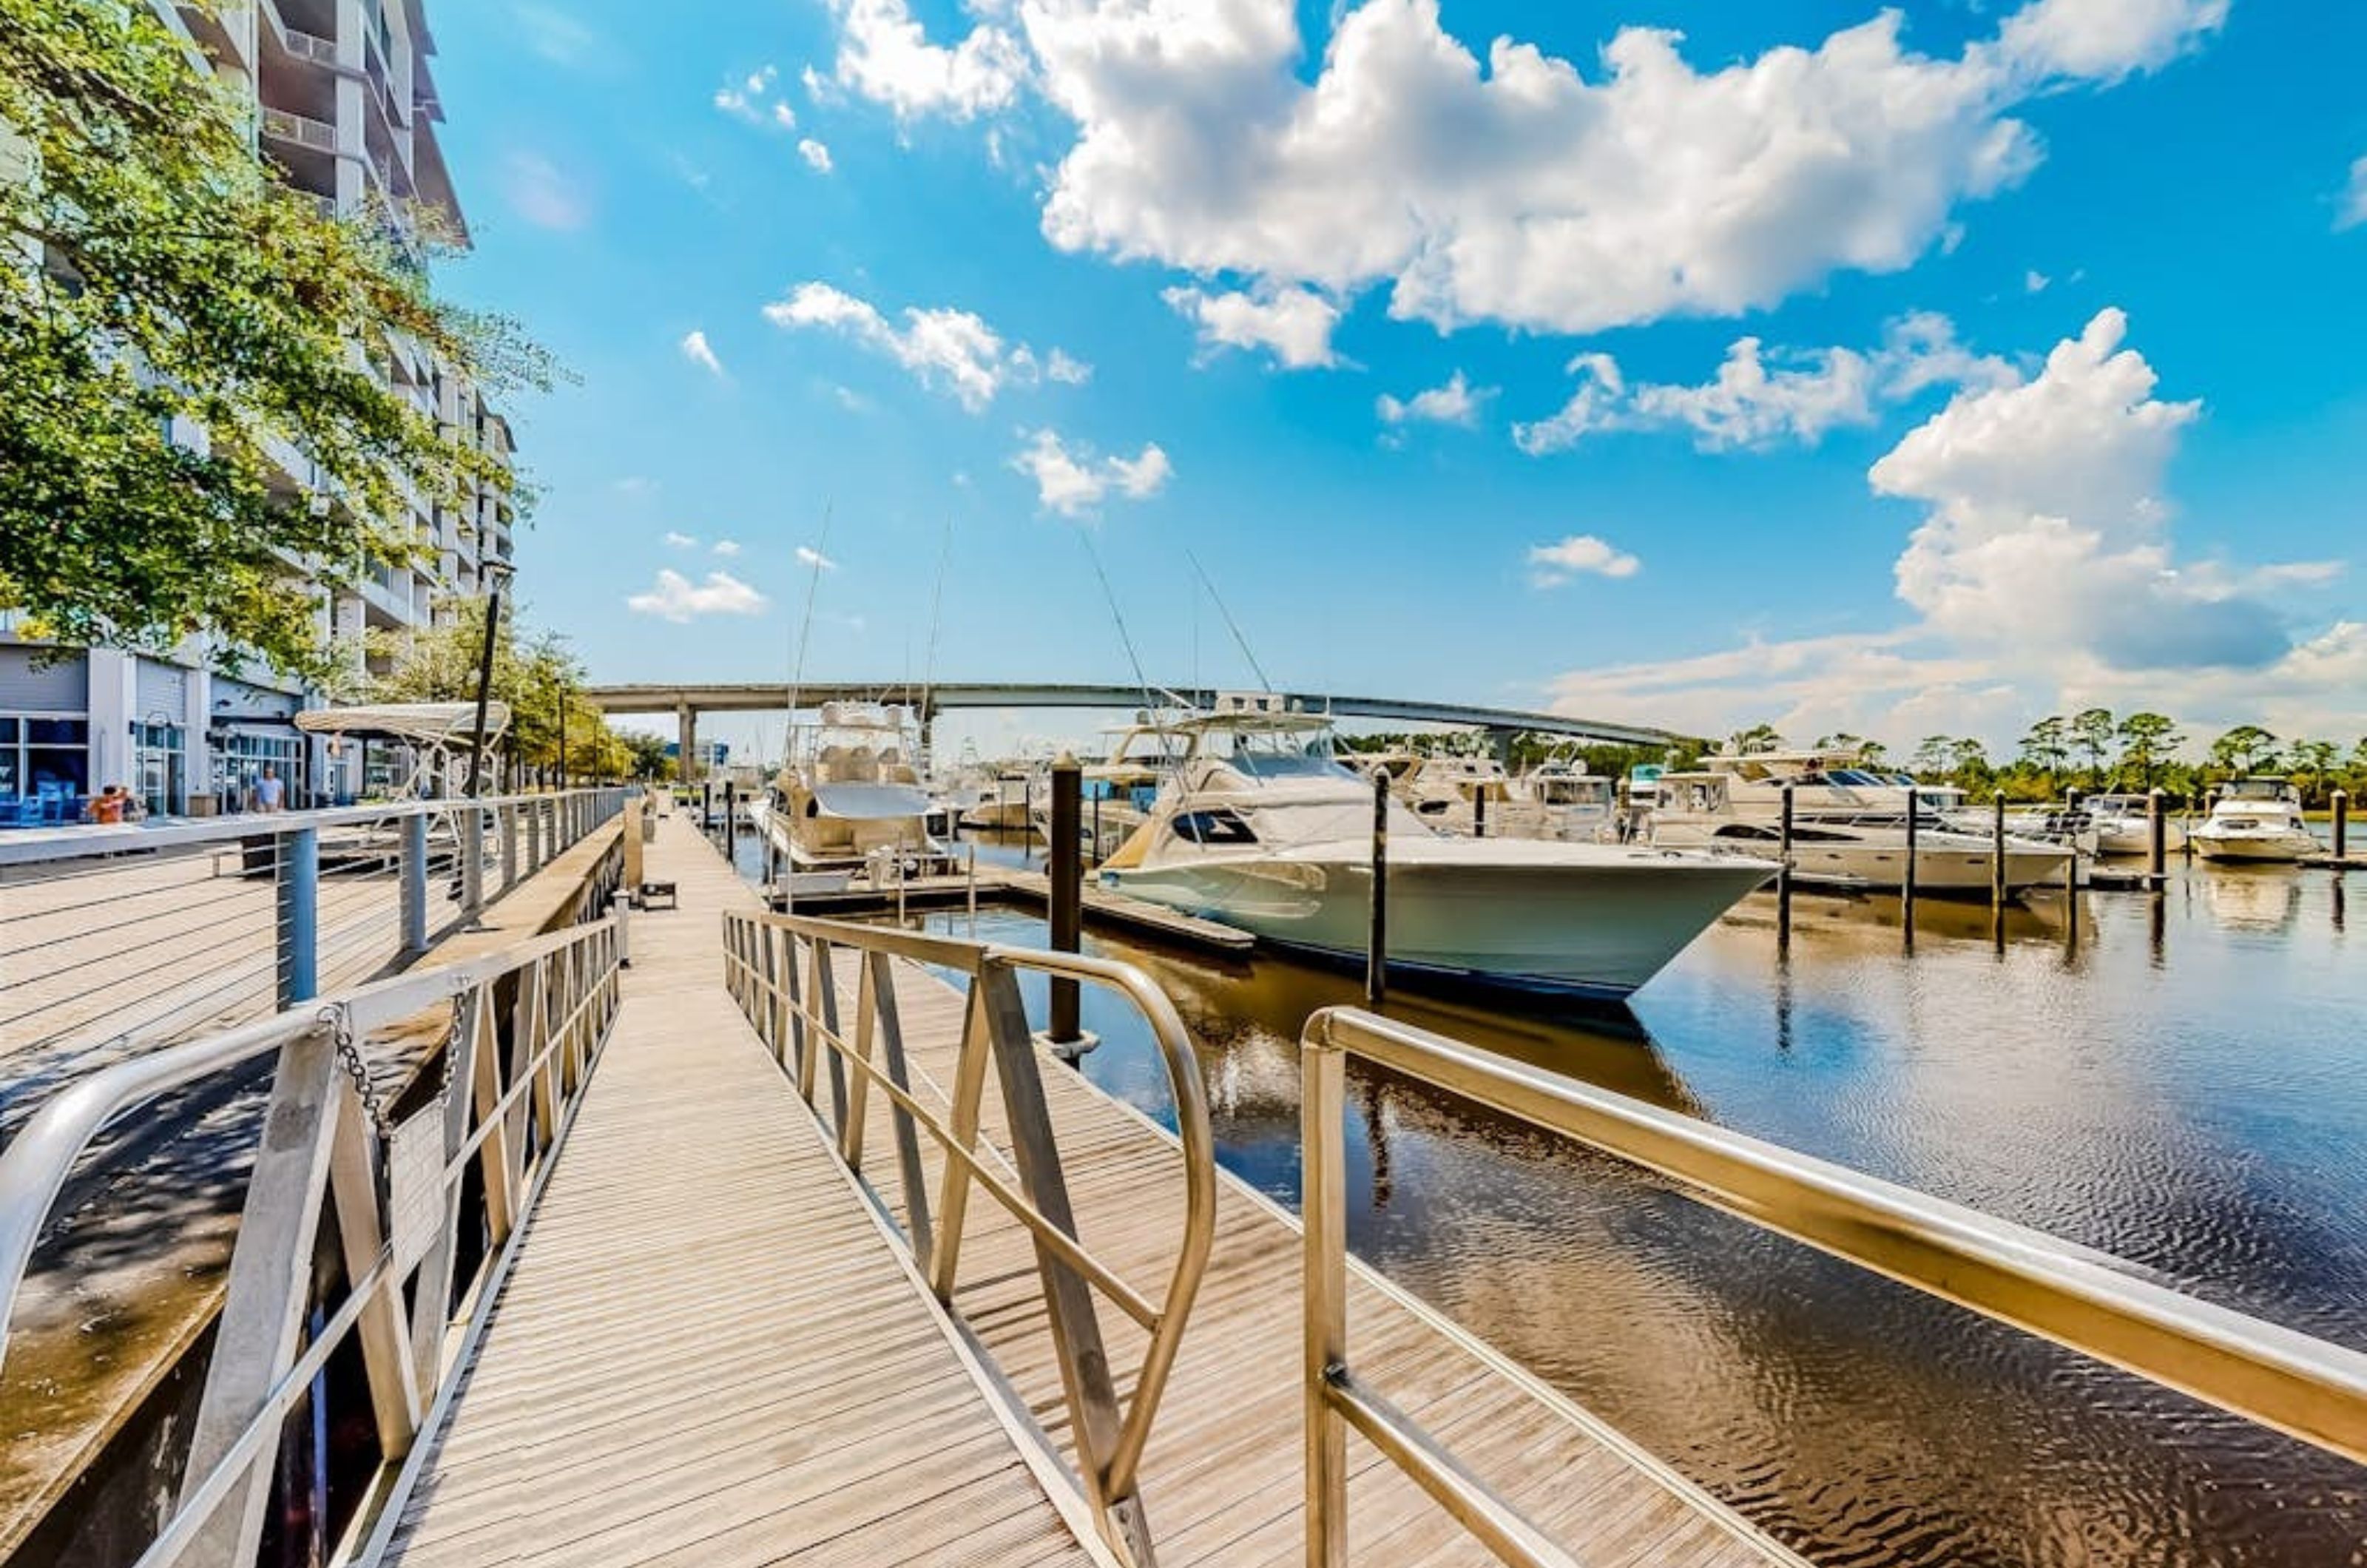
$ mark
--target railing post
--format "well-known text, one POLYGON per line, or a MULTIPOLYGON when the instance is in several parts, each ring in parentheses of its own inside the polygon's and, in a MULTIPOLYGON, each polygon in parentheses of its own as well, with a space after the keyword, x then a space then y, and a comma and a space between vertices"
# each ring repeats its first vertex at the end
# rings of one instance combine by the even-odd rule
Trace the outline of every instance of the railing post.
POLYGON ((406 963, 425 953, 427 947, 427 900, 428 819, 425 811, 415 810, 402 819, 400 857, 398 862, 399 898, 402 934, 401 956, 406 963))
POLYGON ((1371 852, 1368 943, 1365 987, 1366 1007, 1377 1012, 1386 1000, 1387 868, 1387 809, 1389 798, 1389 784, 1387 769, 1375 770, 1371 852))
POLYGON ((1344 1054, 1330 1043, 1319 1021, 1302 1038, 1303 1404, 1307 1568, 1346 1568, 1346 1424, 1331 1399, 1331 1378, 1345 1365, 1346 1318, 1344 1100, 1344 1054))
MULTIPOLYGON (((334 1036, 326 1024, 290 1040, 281 1051, 231 1262, 224 1301, 179 1495, 180 1506, 187 1507, 266 1403, 297 1355, 335 1129, 341 1115, 358 1111, 347 1106, 334 1036)), ((180 1562, 221 1568, 255 1562, 267 1507, 272 1470, 269 1448, 245 1461, 245 1476, 225 1496, 180 1562)))
POLYGON ((459 827, 463 913, 473 921, 484 908, 484 822, 482 807, 470 804, 461 807, 456 815, 459 827))
POLYGON ((283 1011, 318 994, 319 851, 318 829, 306 827, 281 835, 277 874, 277 1005, 283 1011))
MULTIPOLYGON (((1121 1436, 1122 1417, 1090 1286, 1083 1274, 1038 1238, 1034 1248, 1051 1334, 1065 1389, 1081 1476, 1104 1536, 1138 1568, 1150 1568, 1155 1553, 1138 1488, 1128 1479, 1113 1491, 1108 1466, 1121 1436)), ((1008 964, 990 959, 974 982, 1001 1089, 1011 1150, 1025 1197, 1050 1227, 1074 1238, 1077 1227, 1016 976, 1008 964)), ((1076 827, 1072 792, 1069 825, 1076 827)))
POLYGON ((546 863, 544 818, 545 810, 544 802, 538 798, 528 803, 526 808, 527 816, 528 864, 530 874, 539 872, 546 863))
POLYGON ((502 892, 505 894, 515 887, 519 878, 518 807, 513 802, 494 807, 498 816, 502 892))
MULTIPOLYGON (((924 1275, 930 1270, 934 1252, 927 1190, 915 1123, 910 1111, 891 1100, 890 1116, 895 1137, 900 1179, 903 1189, 909 1230, 916 1263, 924 1275)), ((872 993, 887 1077, 900 1090, 911 1094, 910 1074, 902 1039, 890 958, 882 953, 866 954, 866 976, 872 993)))

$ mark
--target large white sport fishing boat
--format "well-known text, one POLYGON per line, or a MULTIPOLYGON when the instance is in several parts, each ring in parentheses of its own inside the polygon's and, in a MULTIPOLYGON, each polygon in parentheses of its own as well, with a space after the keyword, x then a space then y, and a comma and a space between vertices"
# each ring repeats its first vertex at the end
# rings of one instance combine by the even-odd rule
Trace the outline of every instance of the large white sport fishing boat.
POLYGON ((2207 818, 2194 829, 2190 839, 2197 854, 2206 861, 2290 864, 2321 848, 2303 819, 2299 795, 2293 784, 2279 777, 2248 777, 2233 780, 2220 791, 2207 818))
POLYGON ((869 703, 834 702, 823 705, 818 723, 793 731, 791 763, 776 779, 771 827, 785 846, 793 870, 801 874, 866 874, 874 881, 911 877, 950 867, 948 853, 926 830, 932 805, 915 763, 919 739, 909 709, 869 703))
MULTIPOLYGON (((1365 952, 1372 882, 1372 785, 1335 761, 1329 716, 1287 709, 1280 697, 1261 694, 1221 697, 1216 710, 1178 724, 1189 744, 1145 825, 1100 869, 1102 884, 1133 897, 1239 927, 1274 943, 1336 958, 1361 958, 1365 952)), ((1651 978, 1718 916, 1775 873, 1772 862, 1611 845, 1440 837, 1393 799, 1388 818, 1387 940, 1390 964, 1437 976, 1604 999, 1624 998, 1651 978)))
MULTIPOLYGON (((1904 884, 1909 803, 1917 813, 1915 866, 1919 891, 1985 893, 1991 889, 1995 857, 1990 836, 1949 825, 1963 805, 1962 792, 1905 782, 1856 766, 1840 753, 1805 751, 1715 755, 1696 770, 1664 773, 1650 820, 1650 841, 1660 846, 1761 856, 1779 855, 1783 791, 1789 785, 1794 804, 1792 857, 1795 873, 1875 891, 1897 889, 1904 884)), ((2005 845, 2007 887, 2015 891, 2059 880, 2072 847, 2009 836, 2005 845)))

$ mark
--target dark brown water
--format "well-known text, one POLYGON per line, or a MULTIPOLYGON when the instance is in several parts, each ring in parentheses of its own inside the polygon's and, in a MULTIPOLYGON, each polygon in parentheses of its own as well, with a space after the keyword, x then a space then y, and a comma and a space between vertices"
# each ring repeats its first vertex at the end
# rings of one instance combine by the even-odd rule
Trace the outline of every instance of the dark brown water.
MULTIPOLYGON (((1755 901, 1707 934, 1615 1024, 1394 999, 1391 1012, 1479 1044, 2104 1249, 2219 1301, 2341 1343, 2367 1348, 2367 971, 2328 873, 2194 869, 2163 896, 2085 895, 2074 940, 2059 901, 2013 914, 2000 951, 1983 907, 1925 905, 1912 958, 1901 954, 1896 902, 1804 900, 1788 963, 1777 963, 1770 907, 1755 901)), ((2367 1474, 1716 1214, 1614 1164, 1424 1089, 1356 1079, 1351 1124, 1352 1247, 1822 1563, 2320 1565, 2367 1562, 2367 1474)), ((1269 958, 1229 966, 1100 937, 1090 946, 1142 964, 1175 996, 1203 1055, 1223 1163, 1268 1192, 1297 1201, 1297 1036, 1315 1007, 1357 998, 1353 978, 1269 958)), ((1126 1008, 1087 992, 1086 1023, 1105 1040, 1082 1070, 1155 1114, 1166 1110, 1161 1070, 1126 1008)), ((980 918, 980 935, 1037 942, 1040 921, 1002 912, 980 918)))

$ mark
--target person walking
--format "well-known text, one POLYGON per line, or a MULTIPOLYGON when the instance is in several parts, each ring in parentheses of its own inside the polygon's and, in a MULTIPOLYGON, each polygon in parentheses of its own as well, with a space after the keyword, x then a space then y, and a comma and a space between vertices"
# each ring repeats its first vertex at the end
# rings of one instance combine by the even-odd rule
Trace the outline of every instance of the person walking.
POLYGON ((277 813, 285 809, 285 783, 277 776, 275 764, 267 762, 263 765, 260 775, 255 786, 255 808, 259 813, 277 813))

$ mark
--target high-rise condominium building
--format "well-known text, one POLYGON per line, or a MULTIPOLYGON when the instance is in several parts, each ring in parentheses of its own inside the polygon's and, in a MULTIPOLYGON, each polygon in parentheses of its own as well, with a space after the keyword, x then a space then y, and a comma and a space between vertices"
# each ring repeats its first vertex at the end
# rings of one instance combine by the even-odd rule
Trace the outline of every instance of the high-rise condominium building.
MULTIPOLYGON (((74 800, 110 782, 127 784, 156 813, 239 809, 265 761, 291 782, 290 799, 345 800, 369 789, 364 748, 306 739, 290 722, 310 695, 266 678, 234 680, 208 671, 199 649, 169 660, 98 648, 62 657, 16 639, 0 620, 0 824, 39 817, 72 815, 74 800)), ((406 240, 435 231, 465 242, 467 226, 436 137, 443 112, 428 65, 434 51, 422 0, 231 0, 205 7, 150 0, 153 9, 253 107, 256 151, 289 182, 339 217, 391 223, 406 240)), ((374 571, 353 591, 322 592, 323 626, 357 672, 364 669, 369 631, 400 637, 454 613, 455 601, 484 592, 486 562, 509 563, 514 516, 506 485, 485 485, 458 510, 415 502, 412 526, 433 561, 374 571)), ((506 464, 513 446, 508 423, 480 391, 412 344, 379 344, 392 382, 422 409, 506 464)), ((311 466, 291 449, 280 454, 284 478, 292 490, 318 488, 311 466)))

